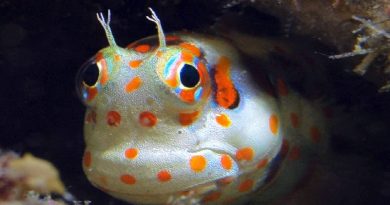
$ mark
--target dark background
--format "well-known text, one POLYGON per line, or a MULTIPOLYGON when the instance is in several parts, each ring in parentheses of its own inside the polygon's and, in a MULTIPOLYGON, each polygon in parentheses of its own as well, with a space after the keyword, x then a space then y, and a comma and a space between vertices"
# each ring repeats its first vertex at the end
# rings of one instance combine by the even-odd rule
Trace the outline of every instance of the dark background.
MULTIPOLYGON (((75 92, 75 77, 80 66, 100 49, 108 45, 104 32, 96 18, 96 13, 111 9, 112 17, 111 27, 118 45, 123 46, 144 37, 156 34, 155 25, 144 18, 149 14, 148 7, 152 7, 162 21, 165 32, 184 30, 206 32, 217 22, 220 16, 231 13, 239 14, 249 19, 256 17, 258 27, 249 32, 271 35, 280 35, 278 21, 269 16, 249 8, 247 4, 231 1, 203 0, 185 1, 177 0, 155 1, 119 1, 63 0, 41 1, 3 0, 0 3, 0 124, 0 147, 4 150, 13 150, 19 153, 29 152, 53 162, 61 172, 61 176, 69 192, 73 194, 80 200, 91 200, 95 204, 125 204, 110 197, 91 186, 82 172, 81 161, 84 145, 82 132, 84 109, 75 92)), ((385 204, 390 194, 390 183, 379 180, 387 181, 390 177, 388 161, 389 153, 387 133, 383 127, 390 126, 388 120, 390 113, 387 107, 389 95, 378 95, 375 91, 376 87, 362 81, 363 87, 349 86, 347 81, 338 85, 351 92, 347 94, 340 92, 339 96, 342 101, 365 101, 368 105, 364 108, 371 118, 382 119, 382 123, 372 128, 377 130, 378 136, 360 140, 352 145, 340 140, 334 142, 334 146, 341 152, 353 155, 363 156, 370 159, 370 166, 374 166, 377 173, 381 173, 380 179, 369 178, 362 180, 362 187, 366 187, 366 196, 362 196, 361 204, 385 204)))

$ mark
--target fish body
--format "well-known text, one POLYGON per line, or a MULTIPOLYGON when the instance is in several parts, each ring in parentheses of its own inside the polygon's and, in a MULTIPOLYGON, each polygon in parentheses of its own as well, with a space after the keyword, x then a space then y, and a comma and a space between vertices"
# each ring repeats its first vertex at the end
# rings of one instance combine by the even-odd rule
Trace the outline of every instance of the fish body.
MULTIPOLYGON (((248 71, 240 52, 227 41, 218 38, 197 34, 188 33, 164 34, 156 16, 151 16, 159 28, 159 35, 134 42, 125 48, 121 48, 115 44, 107 22, 100 18, 110 41, 110 46, 99 51, 81 70, 79 92, 83 101, 87 106, 84 130, 86 148, 83 159, 83 169, 90 182, 100 189, 117 198, 136 204, 179 204, 184 200, 205 204, 240 203, 250 200, 251 193, 267 201, 290 192, 306 174, 315 152, 326 148, 326 129, 320 106, 309 102, 290 89, 284 79, 278 76, 260 86, 248 71)), ((273 48, 263 48, 262 53, 273 48)), ((268 39, 263 39, 263 43, 269 43, 268 39)))

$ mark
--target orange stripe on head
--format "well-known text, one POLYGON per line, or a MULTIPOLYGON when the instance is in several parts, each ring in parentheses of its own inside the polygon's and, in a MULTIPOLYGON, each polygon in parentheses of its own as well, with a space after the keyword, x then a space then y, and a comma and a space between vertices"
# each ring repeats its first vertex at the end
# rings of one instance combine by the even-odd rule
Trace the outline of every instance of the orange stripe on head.
POLYGON ((215 95, 216 102, 221 106, 225 108, 232 109, 238 106, 239 100, 239 95, 230 77, 230 69, 231 65, 230 61, 227 57, 223 56, 219 59, 219 60, 215 68, 215 73, 214 78, 216 85, 217 89, 215 95))
POLYGON ((288 91, 285 81, 282 79, 278 79, 277 82, 277 86, 279 95, 282 96, 286 96, 288 95, 288 91))
POLYGON ((181 43, 180 46, 181 47, 188 50, 194 55, 197 57, 200 57, 201 55, 201 50, 197 47, 192 44, 185 42, 183 43, 181 43))
POLYGON ((188 113, 179 113, 179 121, 181 125, 186 126, 192 124, 197 118, 199 114, 199 111, 194 111, 196 112, 188 113))

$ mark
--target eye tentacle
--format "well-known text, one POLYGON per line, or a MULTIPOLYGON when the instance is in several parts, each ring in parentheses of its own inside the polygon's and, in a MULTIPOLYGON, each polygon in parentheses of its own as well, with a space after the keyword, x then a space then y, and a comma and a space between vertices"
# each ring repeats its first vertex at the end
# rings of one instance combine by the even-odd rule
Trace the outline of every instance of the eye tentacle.
POLYGON ((102 12, 97 13, 96 15, 98 20, 102 26, 105 31, 106 35, 108 41, 110 46, 112 47, 116 47, 117 45, 115 41, 114 37, 109 24, 110 24, 111 18, 111 14, 110 10, 108 10, 107 17, 107 21, 106 21, 102 12))
POLYGON ((150 10, 152 15, 150 16, 146 16, 146 18, 150 21, 154 22, 156 24, 158 32, 159 44, 160 49, 165 49, 166 47, 165 36, 162 27, 161 23, 155 12, 154 12, 152 8, 149 7, 149 11, 150 10))

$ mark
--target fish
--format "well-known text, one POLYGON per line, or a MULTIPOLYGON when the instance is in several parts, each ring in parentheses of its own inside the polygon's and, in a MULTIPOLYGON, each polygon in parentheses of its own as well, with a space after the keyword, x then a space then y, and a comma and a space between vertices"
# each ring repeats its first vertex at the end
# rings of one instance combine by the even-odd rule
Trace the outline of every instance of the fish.
MULTIPOLYGON (((97 14, 97 18, 104 29, 109 43, 108 47, 102 49, 82 66, 77 76, 77 90, 82 101, 86 106, 84 133, 86 146, 82 161, 82 166, 88 180, 96 187, 114 197, 135 204, 241 204, 249 202, 256 198, 265 203, 291 193, 309 173, 316 156, 326 151, 328 147, 328 130, 326 120, 327 116, 321 103, 308 100, 292 89, 282 75, 266 76, 261 80, 254 78, 249 71, 248 64, 242 54, 230 41, 214 36, 185 32, 165 34, 160 21, 154 11, 150 9, 151 15, 146 18, 156 25, 158 34, 134 42, 123 48, 117 45, 110 27, 110 10, 105 20, 103 13, 97 14)), ((286 52, 274 41, 264 38, 257 47, 264 61, 272 51, 286 52)))

